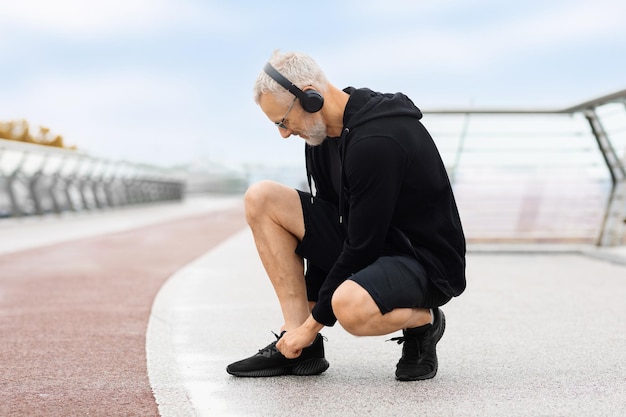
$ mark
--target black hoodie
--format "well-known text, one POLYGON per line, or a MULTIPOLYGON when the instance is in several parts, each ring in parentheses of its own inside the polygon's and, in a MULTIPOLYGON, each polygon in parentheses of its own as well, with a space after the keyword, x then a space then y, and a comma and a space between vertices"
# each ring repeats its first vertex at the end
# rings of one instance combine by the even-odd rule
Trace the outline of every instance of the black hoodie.
POLYGON ((338 202, 338 222, 343 222, 348 232, 340 255, 330 270, 325 272, 309 264, 307 271, 307 280, 323 280, 312 314, 317 322, 331 327, 336 321, 331 305, 331 297, 338 286, 352 275, 384 255, 407 255, 415 257, 424 265, 432 282, 448 296, 457 296, 465 290, 465 240, 455 200, 443 162, 430 135, 420 121, 422 114, 409 98, 401 93, 383 94, 367 89, 346 88, 350 96, 344 114, 341 138, 329 138, 322 144, 314 147, 307 145, 305 149, 309 186, 314 180, 317 198, 338 202))

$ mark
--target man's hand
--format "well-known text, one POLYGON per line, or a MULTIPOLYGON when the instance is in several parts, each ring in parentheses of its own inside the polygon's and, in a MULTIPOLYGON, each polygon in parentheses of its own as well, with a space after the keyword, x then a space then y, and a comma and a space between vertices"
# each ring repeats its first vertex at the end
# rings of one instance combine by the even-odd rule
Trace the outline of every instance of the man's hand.
POLYGON ((277 349, 287 358, 290 359, 296 358, 300 356, 303 348, 310 346, 314 341, 317 334, 324 326, 317 322, 310 316, 300 327, 286 332, 276 344, 277 349))

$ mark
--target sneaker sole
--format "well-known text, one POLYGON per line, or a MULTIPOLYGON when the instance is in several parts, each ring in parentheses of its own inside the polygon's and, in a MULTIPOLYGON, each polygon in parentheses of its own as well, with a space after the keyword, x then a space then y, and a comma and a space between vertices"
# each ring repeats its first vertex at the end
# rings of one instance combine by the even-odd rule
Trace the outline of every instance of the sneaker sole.
POLYGON ((403 381, 415 381, 431 379, 435 377, 437 373, 437 366, 431 373, 423 375, 418 376, 402 375, 396 375, 396 380, 403 381))
POLYGON ((324 358, 317 358, 304 361, 291 366, 282 367, 243 372, 226 370, 228 373, 234 376, 243 377, 270 377, 286 375, 309 376, 321 374, 328 369, 329 365, 328 361, 324 358))
MULTIPOLYGON (((427 374, 423 375, 416 376, 408 375, 396 375, 396 380, 403 381, 414 381, 431 379, 435 377, 437 373, 438 369, 438 359, 436 359, 435 367, 433 371, 427 374)), ((446 323, 445 316, 442 311, 441 316, 442 324, 441 331, 436 340, 436 344, 440 341, 445 331, 446 323)))

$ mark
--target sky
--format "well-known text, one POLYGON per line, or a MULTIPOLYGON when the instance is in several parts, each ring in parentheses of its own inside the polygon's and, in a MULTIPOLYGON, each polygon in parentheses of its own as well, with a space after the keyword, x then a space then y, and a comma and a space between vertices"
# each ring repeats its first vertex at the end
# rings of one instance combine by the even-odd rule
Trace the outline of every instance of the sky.
POLYGON ((490 0, 320 0, 316 2, 179 0, 0 0, 0 121, 26 119, 33 127, 45 126, 64 137, 65 143, 95 157, 167 166, 210 163, 236 167, 262 164, 276 167, 302 164, 304 144, 300 137, 284 140, 252 99, 252 84, 274 50, 307 52, 320 64, 330 81, 338 87, 366 87, 385 92, 405 92, 421 109, 470 107, 518 107, 563 108, 626 88, 626 3, 622 0, 529 0, 521 3, 490 0))

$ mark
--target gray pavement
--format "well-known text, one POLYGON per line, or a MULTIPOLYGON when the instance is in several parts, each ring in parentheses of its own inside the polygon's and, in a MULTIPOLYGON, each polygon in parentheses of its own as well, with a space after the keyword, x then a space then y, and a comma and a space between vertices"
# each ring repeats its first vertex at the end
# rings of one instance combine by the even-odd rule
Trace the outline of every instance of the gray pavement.
POLYGON ((407 383, 394 380, 394 368, 402 347, 386 340, 393 336, 359 338, 349 335, 338 325, 323 330, 330 369, 320 376, 253 379, 230 377, 225 371, 226 364, 252 354, 272 341, 282 322, 275 295, 258 260, 250 232, 243 231, 174 275, 162 288, 155 301, 147 335, 148 370, 162 416, 292 416, 299 415, 350 416, 626 416, 626 248, 597 249, 583 246, 475 246, 468 255, 468 290, 443 308, 449 325, 438 347, 440 371, 434 380, 407 383))

